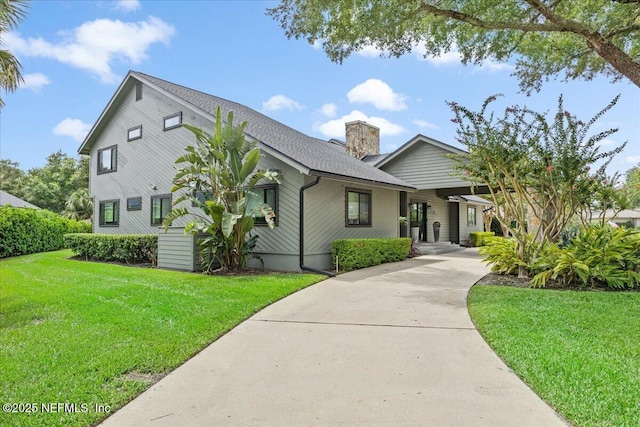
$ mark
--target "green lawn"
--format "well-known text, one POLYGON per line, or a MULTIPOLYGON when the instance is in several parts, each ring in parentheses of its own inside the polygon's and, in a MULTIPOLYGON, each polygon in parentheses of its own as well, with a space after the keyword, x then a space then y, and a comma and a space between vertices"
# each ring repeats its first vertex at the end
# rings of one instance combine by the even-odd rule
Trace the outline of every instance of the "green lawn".
POLYGON ((478 285, 471 289, 468 300, 470 315, 483 336, 497 353, 534 391, 572 423, 577 426, 640 426, 640 292, 587 292, 561 291, 478 285))
POLYGON ((107 406, 113 411, 147 388, 152 380, 171 371, 246 318, 274 301, 321 280, 324 276, 296 274, 277 274, 236 277, 220 277, 68 260, 71 251, 57 251, 8 259, 0 261, 0 403, 26 404, 12 409, 24 411, 37 409, 37 413, 23 414, 0 412, 0 426, 77 426, 94 424, 107 415, 95 411, 95 404, 107 406), (76 404, 75 413, 69 413, 56 403, 76 404), (44 413, 43 409, 62 411, 44 413))

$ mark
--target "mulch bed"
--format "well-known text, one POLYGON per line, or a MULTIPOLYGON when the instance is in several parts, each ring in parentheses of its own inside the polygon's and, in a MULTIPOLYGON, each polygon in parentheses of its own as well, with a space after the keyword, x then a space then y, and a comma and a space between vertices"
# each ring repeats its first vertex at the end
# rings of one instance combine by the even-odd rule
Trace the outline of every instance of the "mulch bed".
MULTIPOLYGON (((502 275, 495 273, 489 273, 474 284, 502 286, 508 286, 520 288, 529 288, 531 279, 519 278, 514 275, 502 275)), ((614 292, 622 291, 629 292, 640 292, 640 288, 630 289, 607 289, 600 287, 590 287, 584 288, 577 284, 573 285, 564 285, 554 280, 548 280, 546 286, 539 289, 564 290, 571 290, 592 291, 601 292, 599 291, 614 292)))

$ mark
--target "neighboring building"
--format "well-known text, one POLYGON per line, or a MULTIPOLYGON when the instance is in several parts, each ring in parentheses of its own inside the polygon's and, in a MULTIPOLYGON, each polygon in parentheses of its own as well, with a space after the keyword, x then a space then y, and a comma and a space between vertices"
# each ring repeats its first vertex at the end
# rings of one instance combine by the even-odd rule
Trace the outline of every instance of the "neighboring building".
POLYGON ((40 209, 40 208, 11 194, 4 191, 0 189, 0 206, 10 205, 14 207, 23 208, 27 208, 40 209))
MULTIPOLYGON (((605 211, 605 219, 616 224, 634 227, 640 227, 640 209, 626 209, 621 211, 616 214, 613 210, 609 210, 605 211)), ((603 211, 593 211, 593 219, 597 219, 601 217, 603 211)))
MULTIPOLYGON (((345 143, 335 140, 327 141, 310 137, 245 106, 138 72, 131 71, 125 78, 80 147, 79 152, 91 157, 89 192, 94 200, 94 233, 160 233, 165 249, 160 248, 159 266, 190 269, 193 264, 191 256, 192 242, 177 242, 183 235, 181 228, 172 229, 166 236, 158 227, 170 209, 172 180, 175 174, 174 162, 194 140, 193 134, 180 125, 185 122, 210 131, 213 127, 215 110, 220 105, 225 118, 228 111, 234 111, 234 123, 248 122, 245 131, 247 138, 258 141, 264 156, 259 167, 280 170, 283 183, 276 185, 267 183, 260 187, 264 201, 273 206, 277 216, 277 226, 273 230, 257 226, 259 238, 257 250, 268 269, 297 270, 307 267, 325 269, 331 266, 330 247, 333 240, 345 238, 392 237, 407 235, 408 229, 399 225, 399 216, 409 216, 409 207, 421 210, 425 228, 440 220, 444 229, 439 241, 450 240, 457 242, 472 229, 482 229, 482 210, 476 211, 473 224, 470 207, 477 205, 465 201, 447 202, 449 196, 471 193, 467 182, 450 178, 446 164, 440 159, 442 175, 437 180, 429 163, 422 166, 428 178, 415 180, 414 175, 398 172, 398 164, 412 162, 402 151, 404 147, 386 157, 379 155, 379 129, 362 122, 347 123, 345 143), (450 212, 452 204, 459 213, 457 232, 450 212), (440 193, 436 182, 448 184, 440 193), (372 156, 383 160, 372 166, 372 156), (424 187, 424 180, 433 182, 424 187)), ((444 147, 442 143, 427 139, 430 144, 414 144, 421 153, 427 146, 444 147)), ((180 219, 173 226, 183 227, 187 219, 180 219)), ((429 240, 428 231, 423 237, 429 240)))

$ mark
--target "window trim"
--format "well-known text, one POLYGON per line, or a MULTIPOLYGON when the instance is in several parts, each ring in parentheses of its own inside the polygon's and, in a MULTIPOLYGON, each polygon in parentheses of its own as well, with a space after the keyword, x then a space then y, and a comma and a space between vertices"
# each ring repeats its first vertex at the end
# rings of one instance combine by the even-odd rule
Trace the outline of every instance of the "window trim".
POLYGON ((373 199, 371 190, 367 190, 349 187, 345 187, 345 227, 351 228, 355 228, 372 227, 373 223, 372 213, 373 211, 373 199), (349 193, 353 193, 362 194, 368 195, 369 199, 368 208, 368 224, 349 224, 349 193))
POLYGON ((137 211, 142 210, 142 197, 140 196, 136 196, 138 197, 131 197, 126 199, 127 203, 127 211, 137 211), (138 206, 137 208, 133 207, 133 208, 129 206, 130 201, 134 201, 134 200, 138 202, 138 206))
POLYGON ((118 145, 111 145, 113 146, 106 147, 98 150, 97 161, 97 173, 98 175, 115 172, 117 171, 117 153, 118 145), (110 169, 102 169, 101 164, 102 152, 110 151, 115 149, 115 153, 111 155, 112 159, 111 158, 112 168, 110 169))
POLYGON ((143 132, 142 125, 139 125, 128 129, 127 132, 127 140, 128 142, 137 140, 142 138, 143 132), (139 129, 140 132, 138 136, 132 137, 130 135, 131 132, 139 129))
POLYGON ((467 209, 467 227, 477 226, 477 208, 475 205, 469 206, 468 204, 467 209), (473 209, 473 222, 470 221, 470 216, 469 214, 471 209, 473 209))
MULTIPOLYGON (((275 189, 275 201, 274 206, 270 206, 275 214, 274 222, 275 226, 279 226, 279 216, 278 212, 279 198, 279 185, 275 184, 265 184, 261 185, 254 186, 253 192, 256 192, 256 190, 262 190, 262 191, 271 189, 275 189)), ((254 217, 254 226, 258 227, 262 227, 267 226, 266 219, 264 223, 255 221, 257 220, 254 217)), ((267 203, 264 200, 263 203, 267 203)))
POLYGON ((98 214, 99 218, 99 227, 119 227, 119 199, 112 199, 108 200, 103 200, 99 201, 98 208, 99 210, 98 214), (105 223, 104 218, 103 206, 107 203, 114 203, 114 210, 116 221, 112 223, 105 223))
POLYGON ((171 212, 172 199, 172 195, 173 194, 169 193, 168 194, 164 194, 152 195, 150 198, 150 225, 153 226, 161 226, 164 220, 162 216, 162 204, 161 202, 160 209, 160 216, 161 214, 160 220, 158 223, 154 223, 153 212, 153 203, 154 199, 158 199, 163 200, 161 199, 168 198, 169 200, 169 204, 170 208, 169 212, 171 212))
POLYGON ((163 117, 163 130, 166 131, 178 128, 182 126, 182 111, 163 117), (174 125, 167 127, 166 122, 169 119, 175 118, 173 117, 178 117, 179 121, 177 125, 174 125))

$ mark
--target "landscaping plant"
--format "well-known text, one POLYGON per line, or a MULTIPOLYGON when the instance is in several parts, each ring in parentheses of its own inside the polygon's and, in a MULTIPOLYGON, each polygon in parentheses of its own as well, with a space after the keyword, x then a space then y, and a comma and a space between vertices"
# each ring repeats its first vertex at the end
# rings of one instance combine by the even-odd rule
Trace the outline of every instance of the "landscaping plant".
POLYGON ((626 143, 610 151, 601 152, 599 143, 618 130, 611 129, 589 136, 590 128, 617 103, 618 97, 586 123, 564 110, 563 99, 559 98, 557 111, 550 120, 543 114, 521 106, 508 107, 500 117, 489 111, 489 106, 498 99, 496 95, 486 99, 479 111, 474 111, 453 102, 448 103, 455 115, 453 122, 458 124, 458 141, 467 147, 469 154, 452 156, 462 177, 488 189, 489 197, 496 207, 495 216, 504 230, 514 237, 519 277, 528 277, 529 272, 526 266, 532 263, 545 245, 558 241, 562 231, 578 212, 593 204, 597 197, 607 195, 606 200, 599 205, 607 207, 624 201, 608 197, 616 181, 606 176, 605 170, 612 158, 622 150, 626 143), (602 166, 594 171, 591 167, 597 163, 602 166))
POLYGON ((243 122, 238 126, 233 126, 233 112, 229 112, 225 122, 222 118, 220 106, 216 112, 215 126, 213 135, 188 124, 182 124, 195 135, 196 143, 185 148, 187 153, 177 159, 175 163, 181 165, 174 178, 172 192, 180 194, 173 203, 174 208, 164 221, 163 226, 168 227, 179 217, 189 217, 194 219, 187 224, 185 232, 202 233, 206 235, 201 244, 205 271, 210 272, 219 262, 221 269, 237 271, 245 268, 248 259, 256 245, 258 236, 250 234, 254 227, 254 217, 262 217, 270 228, 273 228, 275 215, 271 207, 264 203, 250 208, 250 198, 260 197, 252 191, 260 181, 280 181, 278 172, 271 170, 258 170, 258 163, 262 156, 257 141, 250 141, 245 138, 244 130, 247 123, 243 122), (180 207, 184 202, 188 202, 193 208, 180 207))

